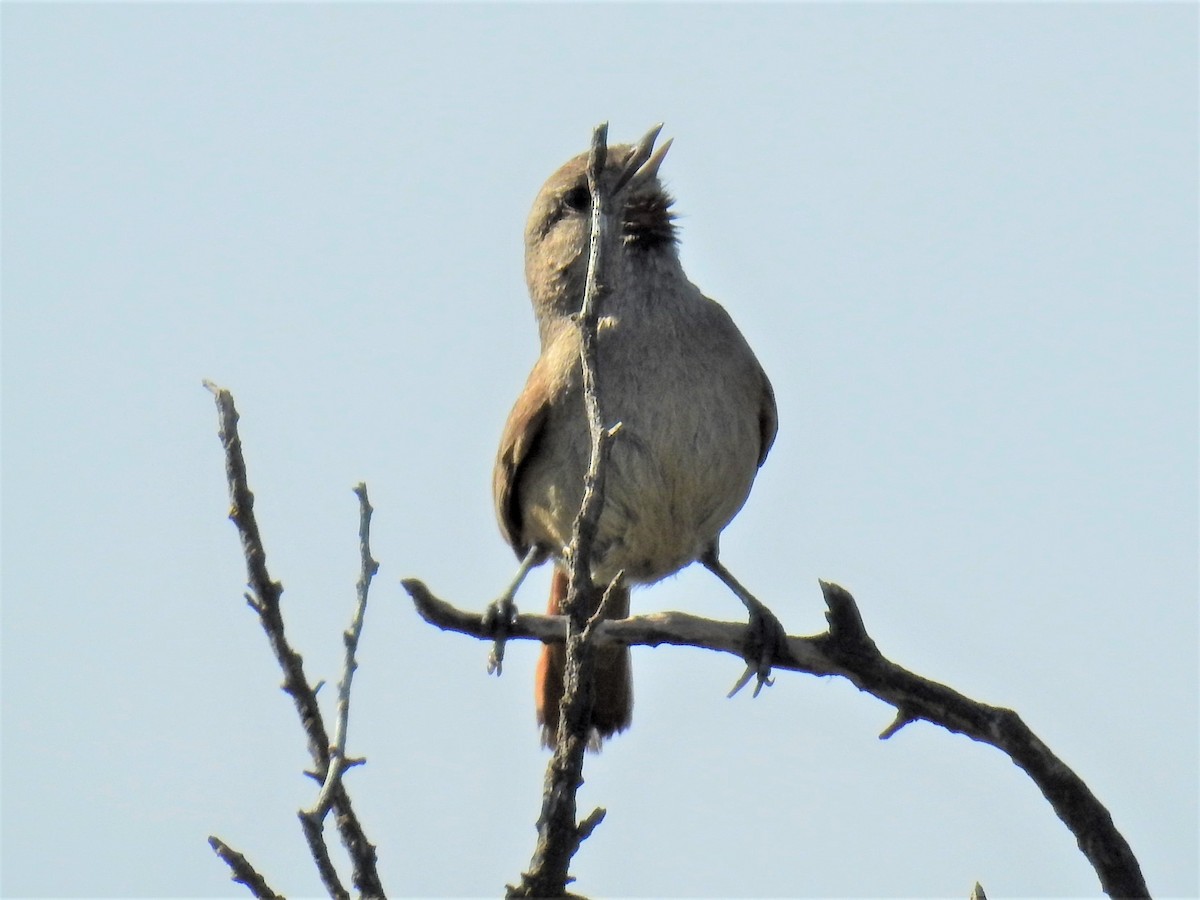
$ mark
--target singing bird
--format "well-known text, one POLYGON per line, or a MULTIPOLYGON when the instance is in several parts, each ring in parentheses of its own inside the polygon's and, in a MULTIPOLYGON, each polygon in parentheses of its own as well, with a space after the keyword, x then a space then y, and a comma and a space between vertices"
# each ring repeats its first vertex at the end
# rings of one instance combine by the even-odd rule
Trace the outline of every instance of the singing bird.
MULTIPOLYGON (((629 616, 629 587, 656 582, 699 560, 734 589, 761 626, 765 617, 780 634, 777 619, 738 586, 717 559, 718 536, 744 504, 777 433, 777 408, 771 384, 750 347, 724 308, 690 282, 680 263, 671 199, 657 176, 670 141, 651 153, 660 125, 637 144, 610 146, 601 177, 619 208, 620 238, 610 263, 597 336, 597 383, 605 424, 621 423, 608 458, 604 495, 591 564, 596 593, 589 601, 593 612, 604 587, 624 573, 604 611, 610 619, 629 616)), ((565 557, 580 504, 591 444, 581 385, 581 336, 573 316, 581 306, 588 260, 591 203, 584 152, 560 166, 538 192, 525 228, 525 276, 540 335, 541 353, 504 426, 494 470, 494 505, 503 536, 527 568, 550 558, 555 564, 547 612, 558 615, 568 590, 565 557)), ((607 647, 596 651, 591 740, 592 746, 630 726, 633 699, 629 649, 607 647)), ((543 645, 536 675, 536 707, 544 744, 551 745, 558 727, 564 660, 563 644, 543 645)))

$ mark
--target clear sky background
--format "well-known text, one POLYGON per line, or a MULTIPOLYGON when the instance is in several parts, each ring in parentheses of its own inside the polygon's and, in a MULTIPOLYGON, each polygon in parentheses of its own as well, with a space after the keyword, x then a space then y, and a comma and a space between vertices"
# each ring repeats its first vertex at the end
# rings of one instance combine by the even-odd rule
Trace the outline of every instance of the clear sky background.
MULTIPOLYGON (((1194 4, 1002 5, 3 5, 3 893, 7 896, 244 896, 204 841, 218 833, 293 896, 320 893, 294 814, 313 800, 303 737, 256 619, 242 600, 245 571, 228 506, 209 377, 234 391, 272 574, 285 584, 285 618, 311 678, 336 681, 357 571, 356 481, 369 484, 378 560, 355 688, 349 750, 370 760, 347 780, 393 895, 496 896, 530 861, 544 767, 530 703, 534 645, 512 645, 503 679, 485 676, 486 645, 423 625, 398 584, 413 575, 458 604, 481 608, 510 578, 515 562, 493 523, 489 479, 498 433, 538 349, 521 273, 523 220, 540 183, 607 119, 613 140, 634 139, 660 119, 676 140, 662 171, 679 204, 683 260, 691 278, 730 309, 775 383, 780 435, 747 506, 723 538, 724 560, 798 634, 824 627, 818 577, 852 589, 879 648, 898 663, 987 702, 1014 708, 1106 803, 1158 896, 1198 895, 1197 361, 1197 8, 1194 4)), ((609 811, 575 862, 579 891, 597 896, 965 896, 978 879, 993 897, 1097 896, 1095 874, 1031 782, 997 750, 920 723, 881 743, 892 710, 843 682, 786 674, 758 700, 724 698, 742 663, 692 649, 637 649, 635 725, 588 764, 581 803, 609 811)), ((635 593, 634 607, 741 619, 741 605, 701 570, 635 593)), ((518 597, 524 609, 541 608, 548 578, 540 572, 518 597)))

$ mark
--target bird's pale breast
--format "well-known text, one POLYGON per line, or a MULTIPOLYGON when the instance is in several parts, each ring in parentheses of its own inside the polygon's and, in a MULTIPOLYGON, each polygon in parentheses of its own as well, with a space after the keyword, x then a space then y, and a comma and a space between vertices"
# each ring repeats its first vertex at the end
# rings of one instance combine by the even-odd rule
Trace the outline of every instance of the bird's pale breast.
MULTIPOLYGON (((617 304, 600 334, 598 380, 602 413, 606 423, 622 423, 611 449, 593 573, 598 582, 608 581, 623 569, 631 582, 652 582, 674 573, 708 549, 746 500, 757 469, 761 442, 759 416, 764 386, 760 368, 748 346, 721 308, 697 293, 683 310, 671 304, 617 304)), ((577 368, 551 408, 536 454, 522 472, 518 488, 526 541, 557 549, 567 546, 580 501, 590 447, 577 368)), ((551 353, 577 353, 578 335, 571 328, 558 335, 563 347, 545 348, 551 353)))

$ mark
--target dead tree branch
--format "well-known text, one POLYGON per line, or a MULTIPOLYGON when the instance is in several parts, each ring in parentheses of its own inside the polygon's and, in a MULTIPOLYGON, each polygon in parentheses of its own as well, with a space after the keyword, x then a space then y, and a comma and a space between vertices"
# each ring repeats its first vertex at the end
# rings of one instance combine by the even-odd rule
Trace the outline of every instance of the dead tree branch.
POLYGON ((330 762, 316 805, 304 815, 323 820, 331 806, 333 794, 340 782, 343 772, 352 765, 362 760, 348 760, 346 754, 351 684, 357 667, 356 654, 363 626, 371 580, 378 570, 378 562, 372 558, 370 547, 370 525, 373 509, 369 502, 366 485, 360 482, 354 489, 360 505, 360 518, 359 537, 361 566, 359 579, 356 584, 357 602, 351 625, 343 634, 345 650, 342 676, 338 686, 337 715, 333 743, 330 748, 330 762))
MULTIPOLYGON (((814 636, 789 636, 780 656, 773 660, 773 668, 823 676, 839 676, 898 710, 895 720, 879 735, 884 740, 912 721, 923 720, 997 748, 1028 774, 1072 834, 1096 872, 1103 890, 1111 897, 1145 898, 1150 897, 1137 860, 1125 839, 1115 828, 1110 814, 1082 780, 1045 745, 1012 710, 988 705, 905 669, 884 657, 868 634, 854 598, 836 583, 820 582, 827 608, 828 631, 814 636)), ((609 644, 657 646, 663 644, 693 647, 727 653, 743 660, 746 651, 747 625, 709 620, 678 611, 597 623, 592 639, 597 646, 609 644)), ((462 611, 433 596, 421 582, 411 579, 403 582, 420 615, 432 625, 487 640, 479 614, 462 611)), ((507 637, 548 642, 563 640, 567 631, 563 617, 520 614, 507 637)))
POLYGON ((209 836, 208 842, 218 857, 224 861, 231 871, 231 880, 247 887, 255 897, 261 900, 283 900, 282 896, 271 889, 261 874, 257 872, 242 853, 234 850, 217 837, 209 836))
MULTIPOLYGON (((215 398, 219 419, 219 435, 225 451, 226 471, 231 503, 229 515, 240 536, 247 567, 249 592, 245 599, 258 615, 273 652, 284 674, 283 689, 291 698, 300 718, 314 765, 314 776, 328 788, 328 807, 335 812, 335 821, 352 864, 354 886, 364 896, 381 897, 385 895, 377 872, 375 847, 366 837, 340 777, 330 778, 333 753, 316 695, 304 672, 302 658, 290 645, 285 633, 280 603, 282 584, 271 579, 266 566, 266 553, 253 509, 254 497, 249 488, 245 462, 237 426, 239 417, 230 392, 210 382, 204 382, 215 398)), ((333 896, 345 895, 332 870, 328 862, 321 826, 313 829, 304 824, 308 819, 307 813, 300 811, 307 841, 321 846, 313 853, 327 888, 333 896)), ((360 495, 365 518, 370 521, 365 490, 360 495)), ((360 594, 365 603, 365 583, 360 594)))
POLYGON ((595 596, 590 563, 593 543, 603 504, 604 480, 608 450, 616 430, 604 425, 597 383, 597 350, 598 312, 607 281, 603 274, 617 234, 600 181, 607 155, 607 123, 594 128, 587 169, 592 211, 590 245, 586 283, 577 322, 581 336, 581 361, 584 403, 591 436, 591 451, 580 510, 575 520, 569 552, 568 592, 565 603, 567 629, 563 695, 554 752, 547 766, 541 811, 538 821, 538 839, 529 869, 522 874, 520 885, 509 887, 509 897, 553 897, 563 895, 570 880, 569 864, 579 846, 604 817, 603 809, 594 810, 581 824, 576 822, 576 793, 582 782, 583 760, 588 741, 593 700, 590 613, 587 599, 595 596))

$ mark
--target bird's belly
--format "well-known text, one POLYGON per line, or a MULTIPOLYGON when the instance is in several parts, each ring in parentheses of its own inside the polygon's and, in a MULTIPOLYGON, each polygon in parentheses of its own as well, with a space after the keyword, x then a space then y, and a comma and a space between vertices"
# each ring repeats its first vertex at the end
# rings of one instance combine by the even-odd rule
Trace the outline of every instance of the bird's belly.
MULTIPOLYGON (((626 415, 613 442, 606 471, 604 502, 592 557, 593 575, 598 584, 610 581, 621 571, 630 583, 650 583, 666 577, 693 562, 707 550, 745 502, 757 470, 756 458, 730 449, 757 445, 757 422, 705 416, 696 410, 657 410, 651 415, 626 415), (744 430, 745 440, 730 441, 730 430, 744 430)), ((551 465, 532 467, 521 493, 531 501, 526 509, 529 542, 543 544, 559 555, 570 542, 574 520, 579 509, 589 446, 586 432, 574 430, 570 466, 561 455, 551 465)))
POLYGON ((619 434, 610 457, 604 505, 597 537, 596 578, 610 578, 622 569, 630 582, 654 582, 690 564, 712 546, 723 529, 746 501, 757 467, 756 460, 730 455, 728 436, 719 434, 702 423, 677 421, 673 423, 652 423, 647 429, 658 434, 629 433, 623 443, 619 434))

